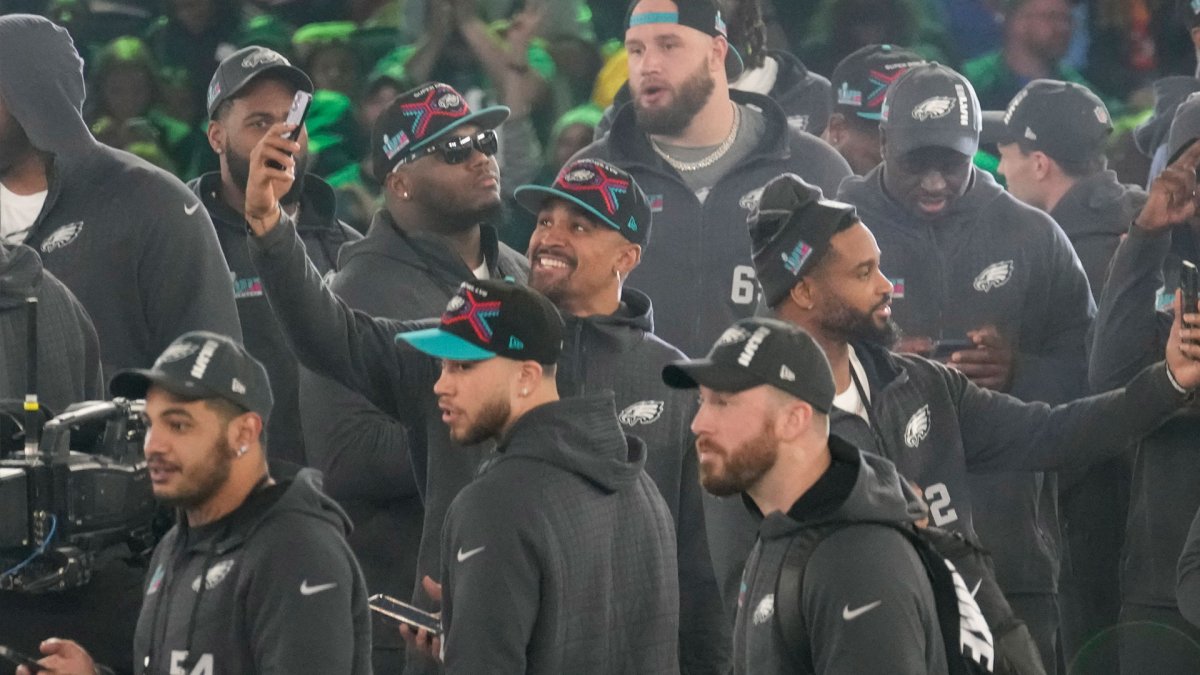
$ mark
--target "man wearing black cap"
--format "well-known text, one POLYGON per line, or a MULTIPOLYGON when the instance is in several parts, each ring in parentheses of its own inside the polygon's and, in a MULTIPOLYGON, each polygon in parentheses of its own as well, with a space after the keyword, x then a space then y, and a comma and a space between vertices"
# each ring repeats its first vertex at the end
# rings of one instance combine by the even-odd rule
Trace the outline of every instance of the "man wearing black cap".
MULTIPOLYGON (((1192 521, 1200 505, 1200 464, 1193 455, 1200 432, 1200 408, 1194 402, 1138 441, 1135 452, 1120 572, 1121 626, 1118 632, 1122 673, 1200 673, 1200 629, 1183 619, 1177 592, 1191 595, 1191 584, 1176 588, 1175 564, 1181 573, 1194 569, 1195 559, 1179 560, 1192 521)), ((1150 186, 1148 201, 1114 255, 1109 280, 1100 301, 1089 368, 1090 385, 1095 389, 1120 386, 1151 358, 1152 350, 1170 341, 1171 312, 1159 311, 1165 275, 1167 292, 1173 295, 1178 283, 1180 260, 1200 261, 1200 226, 1195 205, 1196 169, 1200 164, 1200 143, 1190 142, 1200 134, 1200 97, 1180 105, 1167 142, 1173 159, 1150 186)))
POLYGON ((752 314, 757 297, 744 229, 740 225, 753 207, 762 184, 780 172, 792 171, 832 192, 850 171, 844 160, 819 139, 790 127, 778 104, 764 96, 728 90, 728 80, 742 72, 741 59, 727 42, 724 22, 714 0, 644 0, 630 4, 625 41, 629 56, 629 88, 633 99, 617 112, 610 133, 575 156, 603 159, 630 172, 648 194, 657 222, 657 235, 646 251, 646 262, 634 274, 633 282, 655 301, 660 337, 689 353, 699 353, 730 321, 752 314))
MULTIPOLYGON (((109 384, 113 395, 145 400, 147 430, 144 451, 154 495, 160 502, 180 509, 179 523, 161 540, 151 560, 133 649, 138 671, 162 673, 273 672, 370 673, 370 627, 363 576, 344 538, 351 524, 339 507, 320 491, 318 474, 304 469, 293 480, 278 484, 269 476, 262 434, 273 405, 267 370, 240 345, 225 336, 200 331, 183 334, 166 348, 151 369, 120 371, 109 384)), ((96 669, 89 655, 73 642, 51 639, 41 643, 42 665, 58 673, 91 673, 96 669)))
MULTIPOLYGON (((473 110, 459 92, 444 83, 430 83, 402 93, 377 117, 371 136, 370 163, 383 188, 384 207, 375 214, 365 238, 342 249, 338 271, 330 280, 330 288, 352 307, 372 315, 407 320, 437 316, 463 280, 511 277, 523 282, 529 268, 522 256, 500 242, 491 221, 500 211, 500 193, 496 129, 507 117, 507 109, 499 106, 473 110)), ((398 420, 334 381, 302 368, 300 379, 300 404, 310 464, 326 473, 326 487, 347 509, 357 526, 351 540, 372 591, 408 599, 414 592, 426 603, 418 581, 422 574, 438 574, 439 541, 444 514, 458 489, 469 481, 490 443, 464 448, 450 440, 439 420, 433 419, 425 433, 409 434, 398 420), (421 540, 422 546, 396 545, 421 540), (453 484, 449 493, 438 486, 453 484)), ((402 645, 395 631, 376 626, 376 667, 382 671, 397 671, 402 645)))
MULTIPOLYGON (((984 113, 981 141, 998 143, 1000 154, 999 172, 1005 177, 1010 194, 1025 203, 1048 212, 1067 235, 1085 270, 1094 298, 1102 292, 1112 254, 1147 198, 1141 187, 1120 184, 1114 171, 1106 169, 1105 147, 1113 126, 1104 103, 1084 86, 1059 80, 1034 80, 1012 99, 1006 111, 984 113)), ((1093 466, 1085 472, 1060 474, 1059 499, 1064 537, 1061 606, 1063 613, 1063 646, 1066 663, 1091 636, 1116 622, 1119 605, 1118 558, 1122 543, 1121 526, 1125 519, 1129 479, 1127 462, 1121 458, 1093 466)))
POLYGON ((832 145, 846 160, 856 175, 864 175, 882 162, 879 134, 879 123, 883 101, 888 87, 912 66, 926 63, 925 59, 906 49, 889 44, 864 46, 844 58, 837 66, 831 76, 833 103, 833 112, 822 138, 832 145))
MULTIPOLYGON (((980 107, 969 82, 946 66, 930 64, 912 68, 887 90, 881 124, 884 163, 869 174, 844 182, 838 198, 856 206, 864 221, 869 223, 886 258, 886 273, 896 287, 892 309, 895 322, 910 337, 900 351, 944 350, 947 362, 977 384, 1021 398, 1056 403, 1078 398, 1085 390, 1085 336, 1095 307, 1085 274, 1065 234, 1045 213, 1023 205, 970 163, 979 143, 980 107)), ((1056 493, 1052 476, 1024 474, 971 476, 971 488, 976 504, 976 525, 984 544, 996 554, 997 578, 1020 618, 1026 620, 1048 664, 1054 661, 1057 624, 1058 530, 1056 493)))
POLYGON ((663 381, 674 388, 699 389, 701 404, 692 423, 704 489, 717 496, 741 495, 747 506, 760 520, 757 542, 742 576, 734 638, 734 673, 946 673, 947 661, 933 590, 916 550, 899 532, 886 527, 844 527, 825 537, 809 556, 796 597, 785 597, 781 577, 793 542, 806 536, 808 530, 833 523, 892 523, 908 527, 919 518, 904 482, 890 461, 865 453, 828 432, 835 390, 834 380, 820 347, 803 331, 774 319, 752 318, 736 322, 717 341, 706 358, 669 365, 662 372, 663 381), (801 604, 804 653, 794 653, 777 626, 790 603, 801 604))
MULTIPOLYGON (((271 124, 285 121, 296 91, 313 92, 313 86, 307 75, 278 53, 263 47, 246 47, 222 60, 208 88, 208 142, 220 160, 220 171, 206 174, 188 184, 212 219, 234 283, 234 291, 246 348, 267 367, 276 401, 267 432, 274 450, 272 459, 307 465, 299 415, 297 364, 279 330, 246 249, 247 227, 242 214, 249 171, 249 153, 271 124)), ((302 148, 297 155, 297 180, 280 201, 298 221, 298 230, 315 265, 323 275, 336 267, 339 246, 362 237, 336 219, 334 193, 322 179, 304 172, 307 164, 307 134, 302 131, 299 137, 302 148)))

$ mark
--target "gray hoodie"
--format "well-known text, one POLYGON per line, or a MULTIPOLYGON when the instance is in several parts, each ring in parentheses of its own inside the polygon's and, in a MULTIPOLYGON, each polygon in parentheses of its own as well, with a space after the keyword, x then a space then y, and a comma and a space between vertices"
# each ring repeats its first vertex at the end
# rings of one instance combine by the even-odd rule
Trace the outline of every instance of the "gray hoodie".
POLYGON ((805 672, 828 674, 893 673, 899 675, 947 673, 946 653, 933 592, 924 565, 910 541, 889 527, 850 527, 827 536, 813 552, 805 568, 801 598, 775 597, 790 540, 806 529, 833 523, 889 522, 906 525, 922 516, 913 512, 900 476, 890 461, 862 452, 835 436, 830 438, 831 467, 788 513, 773 512, 761 520, 759 536, 743 574, 735 632, 735 673, 770 674, 805 672), (799 655, 786 653, 788 645, 779 635, 779 620, 775 615, 785 603, 800 602, 812 668, 797 670, 799 655), (837 483, 853 481, 849 489, 837 483), (812 503, 819 492, 821 503, 812 503))
POLYGON ((678 596, 673 525, 669 511, 653 481, 643 471, 647 450, 641 441, 624 435, 616 418, 611 395, 565 399, 537 407, 519 418, 498 445, 498 457, 485 464, 479 477, 457 495, 447 515, 442 544, 446 673, 641 673, 657 675, 678 672, 678 596))
MULTIPOLYGON (((1001 189, 988 173, 973 169, 968 189, 937 219, 923 220, 886 194, 882 184, 882 165, 862 177, 853 177, 842 183, 839 198, 856 206, 864 223, 873 231, 882 252, 881 267, 897 287, 893 303, 893 318, 908 335, 953 339, 965 337, 967 331, 990 323, 1014 345, 1015 360, 1011 394, 1023 400, 1057 403, 1078 398, 1085 390, 1086 367, 1085 338, 1095 307, 1083 269, 1064 232, 1043 212, 1023 204, 1001 189)), ((1058 572, 1057 498, 1052 476, 1024 474, 971 476, 977 526, 984 545, 994 551, 998 581, 1006 593, 1056 593, 1058 572)))
POLYGON ((1078 180, 1050 211, 1050 215, 1066 234, 1080 260, 1089 281, 1093 297, 1099 298, 1107 277, 1109 265, 1121 239, 1146 201, 1146 192, 1138 186, 1120 183, 1115 172, 1106 170, 1078 180))
POLYGON ((290 482, 255 490, 235 511, 212 523, 190 529, 184 520, 165 535, 152 556, 134 643, 134 663, 149 673, 333 673, 357 675, 370 674, 370 621, 365 582, 344 537, 352 528, 343 511, 319 489, 319 473, 305 468, 290 482))
POLYGON ((26 246, 8 247, 0 246, 0 345, 6 345, 0 357, 0 399, 24 399, 26 392, 26 298, 32 296, 38 299, 38 393, 40 403, 55 413, 63 412, 67 405, 84 400, 102 398, 104 394, 96 333, 89 316, 72 293, 50 273, 45 271, 36 252, 26 246))
POLYGON ((91 316, 99 336, 102 364, 109 373, 126 367, 148 367, 174 338, 190 330, 208 330, 242 340, 230 277, 207 212, 179 179, 130 154, 101 145, 92 137, 80 114, 85 92, 80 59, 66 31, 37 16, 23 15, 0 16, 0 96, 8 112, 21 124, 33 146, 51 157, 48 194, 43 209, 24 243, 40 252, 45 266, 73 291, 91 316))

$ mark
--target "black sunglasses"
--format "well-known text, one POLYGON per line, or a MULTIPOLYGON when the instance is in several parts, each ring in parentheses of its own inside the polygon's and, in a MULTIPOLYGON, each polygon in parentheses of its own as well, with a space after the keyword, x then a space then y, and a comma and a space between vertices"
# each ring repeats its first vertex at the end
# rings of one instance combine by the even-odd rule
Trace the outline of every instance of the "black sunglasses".
POLYGON ((473 150, 477 150, 486 156, 494 156, 498 150, 498 138, 495 130, 488 129, 473 135, 450 138, 423 148, 400 161, 393 167, 393 171, 402 165, 416 161, 428 155, 440 152, 442 161, 450 165, 460 164, 469 158, 473 150))

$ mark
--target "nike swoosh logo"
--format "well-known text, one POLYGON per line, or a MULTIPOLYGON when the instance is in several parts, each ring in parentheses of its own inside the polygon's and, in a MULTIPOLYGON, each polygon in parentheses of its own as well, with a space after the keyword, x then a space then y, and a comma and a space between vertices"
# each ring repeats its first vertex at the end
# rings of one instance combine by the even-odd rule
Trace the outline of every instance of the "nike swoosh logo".
POLYGON ((879 600, 856 609, 852 610, 846 605, 843 610, 843 619, 847 621, 851 621, 868 612, 878 607, 883 603, 879 600))
POLYGON ((307 580, 304 580, 301 585, 300 590, 301 594, 305 596, 309 596, 337 587, 337 582, 313 586, 309 586, 307 580))
POLYGON ((971 596, 974 598, 976 595, 981 586, 982 580, 983 579, 979 579, 976 584, 974 588, 971 592, 971 596))
POLYGON ((185 214, 189 216, 193 215, 198 209, 201 203, 197 202, 190 205, 185 205, 184 210, 185 214))
POLYGON ((465 552, 460 548, 457 554, 457 561, 461 563, 474 556, 484 551, 486 547, 482 546, 465 552))

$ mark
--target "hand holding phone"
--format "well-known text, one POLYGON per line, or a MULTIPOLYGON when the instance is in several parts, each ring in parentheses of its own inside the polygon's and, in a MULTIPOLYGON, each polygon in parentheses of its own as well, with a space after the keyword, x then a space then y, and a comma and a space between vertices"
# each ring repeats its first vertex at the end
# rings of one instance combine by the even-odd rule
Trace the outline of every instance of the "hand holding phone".
MULTIPOLYGON (((299 137, 313 98, 312 94, 298 89, 295 94, 285 121, 291 125, 295 125, 293 130, 284 135, 287 140, 296 141, 299 137)), ((267 164, 276 169, 283 169, 282 165, 270 159, 267 164)))
POLYGON ((939 361, 948 361, 953 354, 960 351, 975 349, 975 345, 971 340, 964 338, 958 339, 942 339, 934 341, 930 356, 931 359, 939 361))
POLYGON ((441 622, 439 616, 428 612, 384 594, 375 594, 368 599, 368 604, 372 610, 398 624, 408 625, 416 629, 424 629, 432 636, 439 636, 441 632, 441 622))
POLYGON ((38 664, 37 659, 17 651, 5 646, 0 645, 0 658, 18 667, 23 666, 28 669, 30 673, 47 672, 50 670, 38 664))

